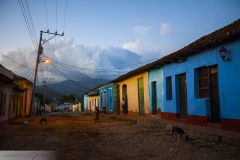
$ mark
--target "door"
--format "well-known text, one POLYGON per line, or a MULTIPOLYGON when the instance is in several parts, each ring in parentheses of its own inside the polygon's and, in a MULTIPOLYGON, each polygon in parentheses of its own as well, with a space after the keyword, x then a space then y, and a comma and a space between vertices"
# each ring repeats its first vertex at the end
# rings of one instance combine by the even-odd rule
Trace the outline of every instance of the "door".
POLYGON ((157 92, 156 85, 156 81, 155 81, 151 83, 152 97, 151 95, 152 105, 152 114, 157 114, 157 92))
POLYGON ((214 123, 220 123, 221 119, 220 121, 220 113, 219 100, 218 83, 218 71, 217 66, 214 66, 210 67, 210 97, 211 113, 211 121, 214 123))
POLYGON ((138 78, 138 99, 139 111, 139 115, 142 115, 143 117, 144 113, 144 89, 143 78, 138 78))
POLYGON ((188 118, 187 117, 187 95, 186 80, 186 75, 185 73, 178 76, 178 78, 179 84, 178 82, 179 88, 179 95, 178 93, 179 97, 179 118, 184 119, 188 118))
POLYGON ((113 95, 112 88, 109 88, 109 107, 107 104, 107 111, 109 112, 113 112, 113 101, 112 97, 113 95))
POLYGON ((103 101, 103 106, 102 111, 105 112, 106 112, 106 90, 104 90, 103 93, 103 98, 102 103, 103 101))
POLYGON ((116 85, 114 88, 114 109, 115 113, 120 114, 120 94, 119 85, 116 85))
POLYGON ((123 109, 123 113, 127 114, 128 112, 128 101, 127 90, 127 86, 125 83, 122 87, 122 97, 125 101, 125 108, 123 109))

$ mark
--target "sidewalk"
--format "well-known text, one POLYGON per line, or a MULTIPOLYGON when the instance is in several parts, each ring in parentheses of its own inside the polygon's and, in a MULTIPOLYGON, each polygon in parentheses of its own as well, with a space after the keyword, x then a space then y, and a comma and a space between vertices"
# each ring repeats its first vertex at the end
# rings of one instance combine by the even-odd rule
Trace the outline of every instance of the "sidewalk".
POLYGON ((160 126, 168 130, 171 130, 173 126, 177 126, 181 128, 190 136, 209 136, 214 139, 221 137, 222 138, 232 139, 236 139, 240 140, 240 133, 238 132, 229 131, 223 130, 219 128, 208 127, 190 124, 173 121, 166 120, 162 119, 159 115, 156 115, 140 116, 137 114, 131 114, 133 113, 126 115, 121 114, 119 115, 111 114, 106 116, 112 117, 116 117, 116 119, 120 119, 124 120, 135 121, 139 124, 145 126, 160 126))

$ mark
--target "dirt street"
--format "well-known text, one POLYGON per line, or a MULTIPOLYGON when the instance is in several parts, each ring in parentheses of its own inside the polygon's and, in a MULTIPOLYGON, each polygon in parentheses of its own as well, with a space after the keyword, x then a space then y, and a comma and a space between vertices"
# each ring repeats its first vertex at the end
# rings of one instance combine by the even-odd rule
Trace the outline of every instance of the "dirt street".
POLYGON ((41 116, 32 118, 29 124, 25 125, 17 121, 1 128, 0 133, 0 150, 44 150, 55 151, 57 158, 61 160, 68 159, 74 159, 78 160, 93 159, 103 160, 114 159, 118 160, 137 159, 146 160, 144 159, 157 160, 161 159, 166 160, 180 159, 179 160, 191 159, 198 160, 219 160, 223 159, 230 160, 235 160, 240 159, 240 143, 238 140, 230 139, 223 139, 222 144, 199 137, 189 137, 189 142, 185 142, 184 138, 178 137, 171 138, 171 130, 157 125, 140 125, 133 121, 118 120, 107 117, 100 117, 100 122, 94 123, 94 115, 65 113, 55 113, 49 115, 41 116), (47 117, 48 121, 47 125, 38 124, 41 117, 47 117))

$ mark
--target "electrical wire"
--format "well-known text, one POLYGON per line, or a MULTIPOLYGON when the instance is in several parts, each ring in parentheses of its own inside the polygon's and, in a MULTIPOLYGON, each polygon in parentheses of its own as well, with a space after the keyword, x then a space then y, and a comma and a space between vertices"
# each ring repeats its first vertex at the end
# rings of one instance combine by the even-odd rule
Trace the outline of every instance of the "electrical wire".
POLYGON ((27 27, 28 32, 31 40, 33 44, 34 47, 36 44, 36 42, 33 35, 31 27, 29 23, 25 8, 23 3, 22 0, 18 0, 19 4, 20 7, 24 18, 25 23, 27 27))
MULTIPOLYGON (((71 79, 67 76, 53 64, 51 62, 51 66, 52 66, 60 73, 67 79, 69 80, 78 87, 79 87, 79 84, 78 84, 73 80, 71 79)), ((88 89, 84 88, 86 89, 82 89, 85 87, 81 87, 82 92, 83 91, 88 91, 88 89)), ((80 89, 80 88, 79 88, 79 89, 80 89)))
POLYGON ((26 6, 28 13, 29 17, 32 28, 33 34, 35 41, 37 41, 36 33, 35 28, 33 21, 32 15, 31 12, 30 6, 28 2, 28 0, 25 0, 26 5, 27 7, 26 6))
POLYGON ((46 29, 48 30, 49 29, 48 26, 48 15, 47 8, 47 4, 46 0, 45 1, 45 10, 46 24, 46 29))
POLYGON ((58 9, 57 10, 58 6, 57 0, 56 1, 56 32, 57 30, 57 23, 58 13, 57 15, 58 9))
POLYGON ((64 33, 65 28, 66 20, 67 6, 67 0, 65 0, 65 9, 64 18, 63 31, 64 33))

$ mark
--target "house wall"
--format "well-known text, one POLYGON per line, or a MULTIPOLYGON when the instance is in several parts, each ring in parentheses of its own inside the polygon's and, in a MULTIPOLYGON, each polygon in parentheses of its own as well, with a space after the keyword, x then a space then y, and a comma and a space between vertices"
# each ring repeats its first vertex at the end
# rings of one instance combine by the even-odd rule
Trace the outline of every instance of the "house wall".
POLYGON ((111 84, 104 86, 99 89, 100 91, 100 109, 102 112, 103 106, 103 97, 104 99, 103 94, 105 90, 106 92, 106 111, 109 112, 114 112, 114 84, 111 84))
POLYGON ((86 95, 84 95, 84 109, 85 111, 88 110, 88 96, 86 95))
POLYGON ((95 111, 95 107, 99 107, 99 96, 88 96, 88 110, 93 111, 95 111))
POLYGON ((163 95, 164 91, 163 82, 163 69, 161 68, 157 68, 159 69, 150 69, 148 73, 148 78, 149 84, 148 82, 149 90, 149 98, 150 112, 152 112, 152 82, 156 81, 157 95, 157 108, 161 110, 161 112, 164 112, 164 108, 163 95))
POLYGON ((0 96, 2 96, 2 99, 0 103, 1 103, 0 105, 1 105, 0 109, 1 109, 0 119, 0 123, 5 121, 8 120, 9 104, 9 96, 12 95, 12 85, 3 81, 0 78, 0 96), (4 101, 4 94, 6 98, 4 101), (4 102, 5 100, 5 104, 4 102))
MULTIPOLYGON (((149 101, 148 86, 148 72, 143 72, 145 73, 138 74, 129 78, 124 80, 117 83, 119 85, 120 91, 120 106, 122 106, 122 87, 125 83, 127 86, 127 92, 128 100, 127 98, 128 107, 128 111, 131 112, 139 112, 138 99, 138 86, 137 79, 143 77, 144 89, 144 110, 146 114, 150 113, 149 101)), ((122 107, 119 108, 122 110, 122 107)))
POLYGON ((163 66, 164 88, 165 93, 166 91, 166 77, 172 76, 172 86, 173 100, 166 100, 166 95, 164 95, 164 112, 168 114, 163 114, 165 118, 170 119, 176 119, 177 107, 178 103, 176 100, 176 75, 186 72, 187 93, 188 113, 188 117, 187 122, 194 123, 202 125, 207 125, 207 118, 209 103, 209 98, 197 98, 195 94, 195 78, 194 69, 199 67, 204 66, 218 65, 218 83, 220 106, 221 126, 223 129, 227 129, 240 131, 240 100, 236 92, 240 90, 240 82, 239 84, 240 76, 239 72, 240 70, 240 41, 236 41, 233 43, 223 45, 226 49, 230 51, 231 55, 231 60, 227 62, 224 62, 219 55, 218 51, 220 47, 216 47, 205 51, 187 58, 186 62, 178 63, 173 63, 163 66))

